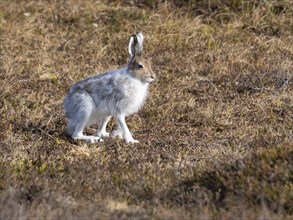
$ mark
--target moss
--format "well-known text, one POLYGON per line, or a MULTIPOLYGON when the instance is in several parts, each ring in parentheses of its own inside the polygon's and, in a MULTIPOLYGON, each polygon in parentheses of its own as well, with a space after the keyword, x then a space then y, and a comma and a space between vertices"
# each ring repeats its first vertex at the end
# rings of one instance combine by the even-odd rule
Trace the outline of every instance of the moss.
POLYGON ((265 204, 270 208, 276 212, 284 211, 289 214, 293 213, 292 207, 287 204, 292 204, 292 193, 293 187, 292 183, 293 173, 293 144, 284 144, 267 150, 263 150, 252 155, 240 162, 235 162, 231 164, 224 163, 216 167, 211 171, 199 173, 196 173, 194 177, 186 181, 179 184, 179 190, 172 197, 180 197, 182 202, 183 197, 185 201, 184 204, 190 202, 192 197, 197 199, 194 189, 194 186, 202 188, 202 192, 209 191, 205 195, 213 194, 212 204, 219 208, 228 208, 231 203, 231 198, 235 197, 234 202, 246 204, 252 206, 265 204), (182 197, 181 193, 189 194, 186 196, 182 197))

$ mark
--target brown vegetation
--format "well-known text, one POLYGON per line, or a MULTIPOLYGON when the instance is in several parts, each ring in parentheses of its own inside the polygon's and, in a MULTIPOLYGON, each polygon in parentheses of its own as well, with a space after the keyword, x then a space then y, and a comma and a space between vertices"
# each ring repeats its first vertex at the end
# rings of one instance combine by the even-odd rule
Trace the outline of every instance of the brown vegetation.
MULTIPOLYGON (((2 0, 0 4, 0 157, 0 187, 1 219, 22 218, 157 218, 161 219, 200 218, 291 218, 293 213, 293 139, 293 7, 291 1, 213 0, 158 1, 152 0, 137 1, 75 0, 62 1, 2 0), (124 65, 128 58, 127 49, 129 35, 140 30, 145 36, 144 55, 153 59, 153 68, 158 77, 151 87, 149 96, 143 110, 128 118, 127 122, 139 144, 127 145, 123 140, 109 139, 102 143, 92 144, 72 140, 65 134, 66 120, 63 110, 63 99, 71 85, 80 79, 124 65)), ((95 133, 95 127, 90 127, 86 132, 95 133)), ((114 121, 107 128, 113 129, 114 121)))

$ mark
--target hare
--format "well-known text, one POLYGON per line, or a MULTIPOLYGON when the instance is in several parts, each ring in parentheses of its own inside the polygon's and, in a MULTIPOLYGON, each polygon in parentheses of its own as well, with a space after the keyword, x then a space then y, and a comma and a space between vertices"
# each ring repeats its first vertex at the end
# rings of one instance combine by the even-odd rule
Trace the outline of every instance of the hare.
POLYGON ((152 70, 150 61, 141 57, 144 37, 141 33, 137 33, 131 36, 128 48, 130 58, 127 66, 111 71, 81 80, 71 87, 69 92, 66 96, 64 102, 64 107, 66 115, 68 119, 67 126, 67 131, 73 139, 81 139, 91 143, 101 141, 108 136, 124 138, 127 143, 139 143, 132 136, 125 121, 125 117, 137 112, 143 105, 148 93, 149 84, 154 80, 156 76, 152 70), (94 124, 98 124, 96 136, 87 136, 83 134, 84 128, 94 124), (114 117, 118 123, 116 128, 110 135, 106 130, 107 124, 111 117, 114 117))

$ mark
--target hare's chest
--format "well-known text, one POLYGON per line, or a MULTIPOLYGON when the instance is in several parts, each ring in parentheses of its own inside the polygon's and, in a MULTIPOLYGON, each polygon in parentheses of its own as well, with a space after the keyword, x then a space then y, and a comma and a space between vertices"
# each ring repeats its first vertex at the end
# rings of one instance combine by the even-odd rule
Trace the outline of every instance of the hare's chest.
POLYGON ((142 106, 143 105, 148 93, 148 85, 140 82, 139 81, 137 82, 133 82, 131 86, 128 91, 130 92, 127 94, 129 102, 128 103, 128 113, 131 114, 139 110, 142 106))

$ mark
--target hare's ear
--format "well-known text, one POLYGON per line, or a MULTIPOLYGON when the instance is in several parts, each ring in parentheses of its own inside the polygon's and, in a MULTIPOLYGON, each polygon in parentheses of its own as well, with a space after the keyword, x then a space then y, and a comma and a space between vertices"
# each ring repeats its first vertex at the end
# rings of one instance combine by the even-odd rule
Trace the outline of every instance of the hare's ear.
POLYGON ((143 33, 138 32, 136 33, 137 43, 137 52, 136 50, 137 55, 141 55, 143 49, 143 45, 144 37, 142 34, 143 33))
POLYGON ((139 33, 135 33, 137 34, 131 36, 128 48, 129 53, 131 57, 130 59, 133 60, 138 54, 138 56, 141 55, 143 47, 143 42, 144 38, 142 34, 138 32, 139 33))

